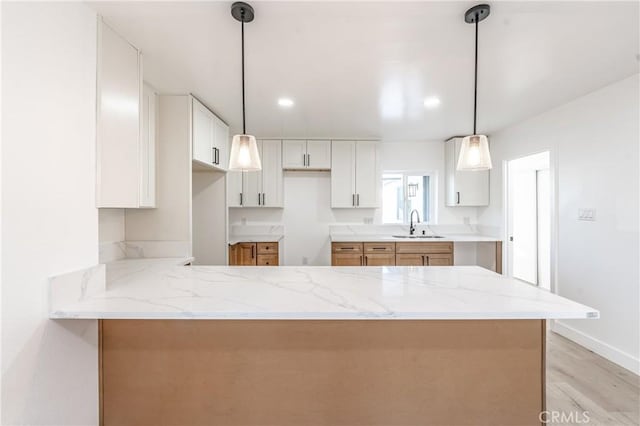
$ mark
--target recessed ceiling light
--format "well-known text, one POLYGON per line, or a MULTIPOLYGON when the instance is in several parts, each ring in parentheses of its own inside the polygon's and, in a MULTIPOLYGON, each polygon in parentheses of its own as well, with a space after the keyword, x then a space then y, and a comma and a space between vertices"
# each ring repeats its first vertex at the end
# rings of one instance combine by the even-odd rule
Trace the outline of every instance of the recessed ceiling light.
POLYGON ((424 101, 424 106, 431 109, 439 106, 441 102, 439 98, 435 96, 430 96, 432 97, 427 97, 424 101))
POLYGON ((278 105, 286 108, 291 107, 294 105, 294 101, 292 99, 288 98, 279 98, 278 101, 278 105))

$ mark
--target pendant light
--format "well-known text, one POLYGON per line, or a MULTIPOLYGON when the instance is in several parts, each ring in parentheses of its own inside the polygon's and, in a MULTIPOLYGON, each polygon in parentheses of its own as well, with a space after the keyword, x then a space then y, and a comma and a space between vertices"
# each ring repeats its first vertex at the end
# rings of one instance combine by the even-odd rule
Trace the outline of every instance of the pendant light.
POLYGON ((256 171, 261 170, 261 162, 255 137, 246 133, 245 101, 244 40, 244 24, 253 21, 254 17, 254 13, 253 9, 249 4, 242 2, 236 2, 232 4, 231 11, 232 16, 241 23, 241 33, 242 75, 242 113, 243 129, 241 134, 233 136, 229 164, 229 170, 256 171))
POLYGON ((482 4, 473 7, 465 13, 465 22, 471 24, 475 24, 475 68, 474 91, 474 109, 473 134, 464 138, 462 142, 456 170, 477 171, 488 170, 492 168, 487 136, 476 134, 477 104, 478 58, 478 23, 490 15, 490 6, 486 4, 482 4))

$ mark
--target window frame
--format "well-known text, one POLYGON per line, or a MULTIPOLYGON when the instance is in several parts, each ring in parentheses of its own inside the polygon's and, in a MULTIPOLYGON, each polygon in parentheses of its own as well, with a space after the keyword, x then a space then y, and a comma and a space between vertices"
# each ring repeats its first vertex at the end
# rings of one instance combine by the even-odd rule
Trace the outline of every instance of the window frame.
MULTIPOLYGON (((429 225, 437 223, 437 172, 432 171, 400 170, 382 170, 381 181, 383 185, 384 176, 388 174, 402 175, 403 201, 403 209, 404 215, 402 223, 394 222, 384 222, 384 215, 381 213, 382 224, 409 225, 410 221, 409 217, 410 213, 408 209, 409 198, 407 192, 408 190, 407 185, 409 176, 425 176, 429 177, 428 206, 428 210, 429 220, 426 222, 422 216, 421 219, 422 223, 429 225)), ((384 209, 384 196, 382 199, 382 209, 384 209)))

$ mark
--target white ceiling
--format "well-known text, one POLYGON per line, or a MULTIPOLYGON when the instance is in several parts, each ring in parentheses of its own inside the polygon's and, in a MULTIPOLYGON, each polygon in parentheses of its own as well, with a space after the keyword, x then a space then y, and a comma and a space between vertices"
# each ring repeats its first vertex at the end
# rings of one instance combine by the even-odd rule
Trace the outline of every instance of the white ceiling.
MULTIPOLYGON (((475 2, 387 2, 367 3, 343 2, 252 2, 257 18, 245 26, 246 46, 247 130, 257 136, 342 137, 370 137, 388 140, 438 140, 472 131, 474 27, 463 22, 464 11, 475 2), (427 96, 438 96, 442 101, 439 109, 427 110, 422 103, 427 96), (295 107, 285 110, 277 105, 277 98, 284 96, 294 99, 295 107)), ((506 126, 542 112, 639 71, 639 2, 492 2, 491 16, 480 24, 479 102, 478 131, 490 134, 506 126)), ((162 93, 193 93, 230 124, 234 134, 241 127, 240 24, 230 16, 230 2, 180 2, 95 2, 89 3, 116 29, 144 52, 144 77, 162 93)))

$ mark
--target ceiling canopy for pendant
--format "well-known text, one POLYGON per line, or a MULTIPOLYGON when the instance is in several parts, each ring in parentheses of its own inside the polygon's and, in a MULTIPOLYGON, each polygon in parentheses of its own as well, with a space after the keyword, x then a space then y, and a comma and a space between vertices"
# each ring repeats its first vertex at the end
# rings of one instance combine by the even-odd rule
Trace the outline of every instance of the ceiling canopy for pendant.
POLYGON ((457 170, 476 171, 488 170, 492 168, 492 164, 489 149, 488 139, 486 135, 478 135, 476 131, 477 111, 477 92, 478 70, 478 23, 490 15, 490 6, 486 4, 482 4, 473 7, 465 13, 465 22, 471 24, 475 24, 475 52, 474 93, 474 107, 473 134, 465 137, 463 139, 457 164, 457 170))
POLYGON ((244 24, 253 21, 254 17, 254 10, 249 4, 242 2, 234 2, 231 8, 231 13, 233 17, 241 23, 241 46, 242 68, 242 112, 243 130, 242 134, 233 136, 230 153, 229 166, 229 170, 256 171, 261 169, 261 162, 255 137, 246 133, 245 93, 245 73, 244 42, 244 24))

